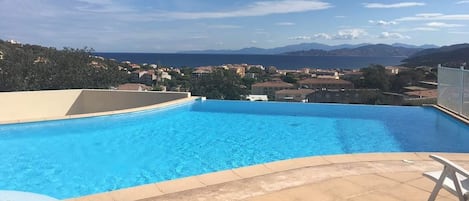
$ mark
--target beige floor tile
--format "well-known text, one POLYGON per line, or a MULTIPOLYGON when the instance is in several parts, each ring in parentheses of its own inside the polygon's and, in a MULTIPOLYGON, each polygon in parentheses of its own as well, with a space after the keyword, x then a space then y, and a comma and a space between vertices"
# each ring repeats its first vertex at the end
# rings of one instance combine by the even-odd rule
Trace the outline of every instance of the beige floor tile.
POLYGON ((403 160, 416 161, 422 160, 421 156, 420 158, 416 153, 412 153, 408 152, 410 153, 386 153, 384 157, 388 159, 388 160, 392 160, 403 161, 403 160))
POLYGON ((223 171, 212 173, 196 176, 197 179, 201 182, 206 185, 211 185, 223 183, 237 180, 242 179, 241 177, 237 175, 231 170, 225 170, 227 171, 223 171))
POLYGON ((332 201, 337 199, 336 195, 332 193, 324 191, 318 190, 316 186, 314 185, 305 185, 300 187, 289 189, 282 191, 281 192, 281 193, 286 195, 290 199, 288 200, 303 201, 313 201, 317 200, 324 201, 332 201))
POLYGON ((430 194, 429 192, 407 185, 399 185, 399 186, 392 188, 376 191, 384 194, 388 194, 398 199, 409 201, 418 201, 427 200, 430 194))
POLYGON ((254 166, 245 167, 234 169, 233 168, 234 173, 243 178, 248 178, 263 175, 272 173, 272 170, 268 169, 266 166, 262 165, 256 165, 254 166))
POLYGON ((280 194, 269 194, 267 195, 259 196, 251 198, 244 200, 245 201, 284 201, 289 200, 282 195, 280 194))
POLYGON ((331 164, 330 162, 325 160, 323 157, 317 156, 315 157, 308 157, 295 159, 291 159, 296 163, 301 165, 304 167, 318 166, 331 164))
POLYGON ((301 168, 306 166, 294 160, 281 160, 283 161, 278 161, 264 164, 265 166, 275 172, 277 172, 289 170, 301 168))
POLYGON ((160 191, 155 184, 149 184, 147 185, 146 185, 135 187, 124 189, 113 191, 109 193, 112 198, 116 201, 133 201, 137 200, 156 196, 163 195, 163 192, 160 191))
POLYGON ((420 178, 422 178, 422 172, 418 172, 412 171, 413 172, 409 172, 389 173, 378 173, 378 175, 391 179, 398 182, 405 182, 413 180, 420 178))
POLYGON ((359 161, 356 159, 351 155, 332 155, 330 156, 324 156, 323 158, 327 161, 331 163, 351 163, 359 161))
POLYGON ((111 197, 109 193, 103 193, 99 194, 96 194, 83 197, 78 198, 74 198, 75 201, 114 201, 112 197, 111 197))
POLYGON ((353 197, 349 199, 346 200, 350 201, 401 201, 401 200, 392 196, 381 193, 373 192, 365 194, 364 194, 353 197))
POLYGON ((382 153, 369 153, 367 154, 353 154, 353 156, 357 161, 364 162, 375 161, 379 161, 390 160, 384 156, 386 155, 382 153))
MULTIPOLYGON (((421 178, 420 178, 406 182, 406 184, 412 186, 426 191, 430 193, 431 193, 436 183, 427 178, 423 177, 421 178)), ((442 189, 439 191, 439 195, 451 197, 453 195, 444 189, 442 189)))
POLYGON ((355 184, 342 178, 337 178, 311 185, 311 188, 315 190, 315 191, 319 191, 335 197, 341 199, 345 199, 356 196, 357 195, 362 194, 367 192, 367 189, 361 186, 355 184))
POLYGON ((355 184, 358 185, 362 186, 368 189, 368 190, 385 189, 399 185, 400 183, 391 179, 374 174, 369 174, 367 175, 361 175, 344 177, 344 179, 350 181, 355 184))
POLYGON ((186 178, 174 180, 158 183, 156 185, 160 191, 161 191, 166 194, 171 193, 183 191, 198 188, 206 186, 203 184, 198 180, 194 177, 188 177, 186 178))

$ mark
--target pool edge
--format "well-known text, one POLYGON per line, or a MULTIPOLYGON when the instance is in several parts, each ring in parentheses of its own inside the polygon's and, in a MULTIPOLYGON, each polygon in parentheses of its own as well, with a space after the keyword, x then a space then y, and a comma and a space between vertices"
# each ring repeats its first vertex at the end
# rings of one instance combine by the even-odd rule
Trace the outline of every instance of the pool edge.
POLYGON ((464 161, 469 162, 469 153, 455 153, 415 152, 402 152, 390 153, 378 152, 376 153, 354 154, 348 154, 307 157, 276 161, 267 163, 227 170, 192 176, 166 181, 148 184, 106 192, 84 196, 73 198, 63 199, 67 201, 74 201, 97 200, 104 201, 129 200, 138 200, 179 193, 186 191, 209 187, 215 185, 243 180, 273 174, 304 168, 317 167, 332 165, 363 163, 394 161, 411 164, 415 161, 432 161, 427 155, 436 154, 455 161, 464 161))

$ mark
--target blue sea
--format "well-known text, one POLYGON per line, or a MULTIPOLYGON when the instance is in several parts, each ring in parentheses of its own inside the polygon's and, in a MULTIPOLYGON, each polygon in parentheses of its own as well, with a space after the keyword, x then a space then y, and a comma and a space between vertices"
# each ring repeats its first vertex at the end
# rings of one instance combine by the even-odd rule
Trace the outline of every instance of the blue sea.
POLYGON ((233 64, 239 64, 243 63, 247 64, 269 66, 274 66, 280 69, 298 69, 306 67, 311 68, 318 68, 329 69, 333 68, 348 69, 354 69, 366 67, 371 64, 380 64, 385 66, 390 65, 398 65, 406 57, 372 57, 350 56, 301 56, 279 55, 233 55, 211 54, 175 54, 153 53, 94 53, 94 55, 101 56, 106 58, 115 59, 119 61, 129 61, 140 64, 144 63, 155 64, 171 67, 194 67, 214 65, 233 64))

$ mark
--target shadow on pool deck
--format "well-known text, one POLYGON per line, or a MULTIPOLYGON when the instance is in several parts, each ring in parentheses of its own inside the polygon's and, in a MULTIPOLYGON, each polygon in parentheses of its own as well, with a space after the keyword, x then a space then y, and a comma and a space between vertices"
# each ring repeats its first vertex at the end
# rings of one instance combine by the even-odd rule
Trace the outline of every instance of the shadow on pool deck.
MULTIPOLYGON (((422 172, 441 169, 441 165, 427 157, 431 153, 371 153, 373 154, 342 155, 302 158, 276 162, 196 176, 109 192, 72 199, 69 201, 158 201, 215 200, 234 200, 257 201, 270 200, 274 201, 331 200, 351 200, 355 201, 366 200, 427 200, 434 185, 432 181, 422 176, 422 172)), ((436 153, 459 164, 465 168, 469 169, 469 154, 436 153)), ((456 200, 458 199, 442 189, 436 200, 456 200)))

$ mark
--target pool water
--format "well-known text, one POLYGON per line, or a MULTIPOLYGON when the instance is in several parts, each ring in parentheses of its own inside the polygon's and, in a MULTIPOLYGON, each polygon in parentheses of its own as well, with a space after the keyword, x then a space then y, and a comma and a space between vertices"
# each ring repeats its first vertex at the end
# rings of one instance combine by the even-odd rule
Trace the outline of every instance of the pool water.
POLYGON ((469 127, 431 107, 410 107, 319 104, 225 101, 199 101, 164 109, 118 115, 68 120, 6 125, 0 125, 0 189, 26 191, 43 194, 63 199, 200 174, 285 159, 309 156, 351 153, 384 152, 469 152, 469 127))

